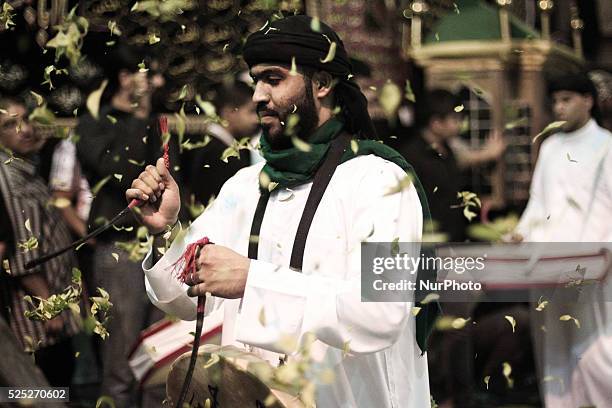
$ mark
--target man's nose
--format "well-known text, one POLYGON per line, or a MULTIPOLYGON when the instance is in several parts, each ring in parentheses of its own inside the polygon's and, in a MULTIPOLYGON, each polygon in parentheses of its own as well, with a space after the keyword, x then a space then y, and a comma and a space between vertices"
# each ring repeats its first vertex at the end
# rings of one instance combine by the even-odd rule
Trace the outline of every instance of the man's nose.
POLYGON ((23 120, 20 125, 19 130, 22 133, 26 135, 32 135, 34 130, 32 125, 29 121, 25 120, 23 120))
POLYGON ((253 94, 252 99, 254 103, 258 104, 262 102, 267 103, 269 100, 269 95, 264 84, 262 82, 258 82, 255 87, 255 89, 253 94))

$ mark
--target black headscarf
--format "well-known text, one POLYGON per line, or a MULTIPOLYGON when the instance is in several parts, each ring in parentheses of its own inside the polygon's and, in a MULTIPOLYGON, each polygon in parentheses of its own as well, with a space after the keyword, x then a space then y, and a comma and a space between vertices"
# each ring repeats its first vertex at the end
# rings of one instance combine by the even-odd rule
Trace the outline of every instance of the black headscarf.
POLYGON ((330 73, 338 82, 335 88, 335 94, 338 102, 342 108, 347 130, 359 138, 377 139, 374 126, 367 110, 367 99, 354 80, 351 64, 343 43, 339 36, 328 26, 322 22, 319 23, 319 31, 313 31, 312 26, 313 18, 303 15, 296 15, 268 23, 258 31, 249 36, 243 48, 243 56, 249 67, 262 63, 268 63, 291 64, 293 57, 297 66, 308 67, 330 73), (328 54, 333 43, 335 43, 335 55, 331 61, 323 62, 328 54))
POLYGON ((591 116, 599 122, 601 115, 600 115, 598 95, 597 89, 587 73, 585 72, 567 74, 551 79, 548 85, 548 91, 550 95, 559 91, 569 91, 584 95, 590 95, 593 99, 593 106, 591 110, 591 116))

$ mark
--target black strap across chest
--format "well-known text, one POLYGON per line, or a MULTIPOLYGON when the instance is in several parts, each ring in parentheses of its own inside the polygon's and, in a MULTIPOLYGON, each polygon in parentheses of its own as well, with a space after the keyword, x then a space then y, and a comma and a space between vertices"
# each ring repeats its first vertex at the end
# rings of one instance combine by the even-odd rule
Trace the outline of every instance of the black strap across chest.
MULTIPOLYGON (((323 163, 316 172, 313 179, 313 183, 300 220, 294 241, 290 262, 290 267, 297 271, 301 271, 303 263, 304 252, 307 238, 314 216, 329 183, 337 167, 340 163, 341 158, 347 147, 351 136, 348 133, 344 132, 332 141, 329 151, 325 158, 323 163)), ((251 228, 248 252, 249 259, 257 259, 258 255, 258 246, 261 227, 270 195, 267 191, 261 193, 256 209, 251 228)))

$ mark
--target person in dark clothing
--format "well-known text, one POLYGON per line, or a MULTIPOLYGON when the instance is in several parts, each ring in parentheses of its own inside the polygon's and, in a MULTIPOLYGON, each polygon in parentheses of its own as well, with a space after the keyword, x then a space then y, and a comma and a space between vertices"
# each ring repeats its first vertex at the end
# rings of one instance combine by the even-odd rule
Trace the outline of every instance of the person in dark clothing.
POLYGON ((402 148, 401 152, 409 163, 413 166, 423 185, 429 204, 432 218, 437 224, 437 231, 447 234, 448 240, 452 242, 463 242, 466 238, 465 230, 468 223, 461 208, 453 207, 458 204, 457 193, 463 189, 464 184, 455 154, 448 144, 449 139, 459 136, 462 118, 461 113, 455 112, 455 107, 461 104, 456 96, 446 90, 434 90, 427 95, 421 121, 421 131, 402 148))
MULTIPOLYGON (((106 92, 109 98, 106 104, 101 107, 97 119, 88 113, 81 118, 75 132, 77 136, 77 155, 94 194, 88 225, 92 229, 109 220, 126 206, 122 193, 130 186, 131 180, 143 172, 146 164, 162 156, 162 142, 157 123, 151 111, 152 84, 147 71, 138 67, 143 58, 135 50, 120 46, 110 57, 109 85, 106 92)), ((103 368, 101 393, 113 397, 116 407, 127 407, 137 396, 132 373, 128 364, 128 354, 140 331, 163 316, 149 306, 140 274, 139 261, 130 259, 129 252, 121 248, 135 239, 138 226, 133 217, 126 217, 111 230, 98 237, 93 257, 94 277, 97 284, 107 290, 113 303, 112 318, 108 328, 110 335, 102 345, 102 362, 103 368)), ((171 137, 169 151, 171 164, 178 164, 178 148, 175 139, 171 137)))
POLYGON ((248 150, 240 150, 239 158, 231 157, 226 161, 221 160, 223 152, 234 143, 246 137, 254 136, 258 128, 258 118, 255 104, 252 100, 252 89, 244 82, 237 81, 231 86, 223 86, 219 88, 213 102, 220 118, 222 119, 222 124, 212 123, 208 126, 206 134, 210 137, 210 141, 204 147, 192 150, 183 155, 184 167, 189 169, 185 182, 191 189, 196 201, 206 205, 212 197, 218 195, 222 185, 239 170, 251 164, 248 150))

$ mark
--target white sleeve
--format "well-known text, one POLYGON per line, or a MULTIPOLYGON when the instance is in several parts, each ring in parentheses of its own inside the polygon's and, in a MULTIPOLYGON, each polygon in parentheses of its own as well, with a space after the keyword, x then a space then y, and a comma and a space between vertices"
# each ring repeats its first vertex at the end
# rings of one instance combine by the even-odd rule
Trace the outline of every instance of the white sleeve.
MULTIPOLYGON (((174 265, 180 258, 189 244, 207 236, 212 242, 220 243, 225 242, 224 231, 228 229, 219 227, 220 219, 225 216, 223 202, 226 188, 224 184, 217 199, 183 232, 178 235, 164 255, 152 266, 152 247, 143 261, 142 266, 145 276, 145 284, 148 297, 155 306, 167 313, 185 320, 194 320, 196 316, 197 297, 189 297, 186 292, 189 287, 177 279, 174 265)), ((205 313, 208 314, 221 306, 223 299, 207 295, 206 308, 205 313)))
POLYGON ((420 242, 422 232, 422 209, 415 189, 412 185, 396 194, 384 195, 406 175, 400 168, 390 163, 385 163, 384 171, 379 172, 374 169, 365 176, 358 188, 351 191, 352 197, 346 200, 353 208, 343 208, 350 223, 348 227, 349 250, 347 254, 344 271, 326 271, 325 276, 307 272, 301 273, 260 260, 252 260, 242 304, 236 323, 236 337, 238 341, 275 352, 285 352, 286 338, 292 338, 299 344, 306 333, 314 333, 318 339, 330 346, 343 350, 350 349, 350 353, 374 353, 392 345, 408 324, 414 331, 414 318, 410 311, 413 302, 366 303, 361 301, 361 257, 360 244, 366 237, 368 242, 390 242, 397 238, 403 242, 420 242))
POLYGON ((73 188, 76 162, 76 148, 74 144, 68 140, 62 140, 55 148, 52 157, 50 174, 49 175, 49 186, 52 191, 70 192, 73 188))

